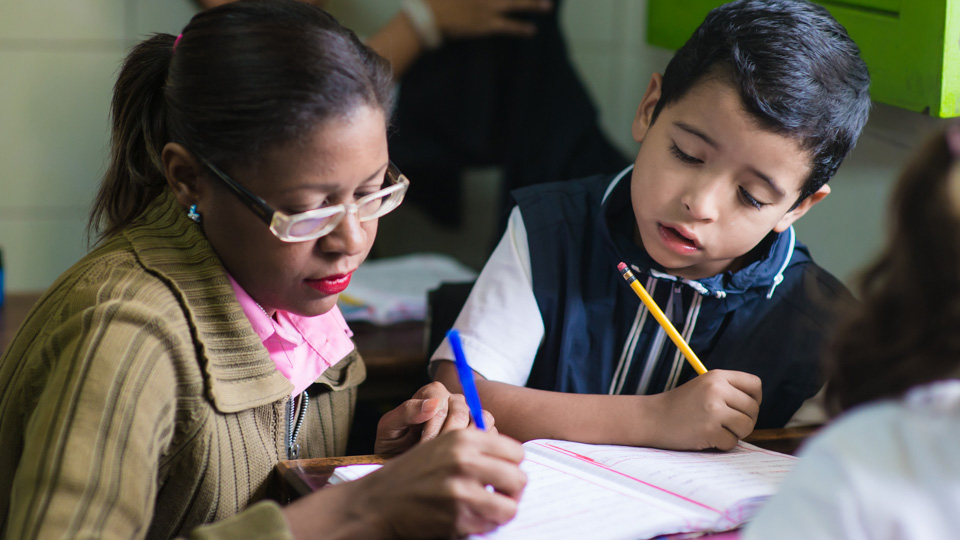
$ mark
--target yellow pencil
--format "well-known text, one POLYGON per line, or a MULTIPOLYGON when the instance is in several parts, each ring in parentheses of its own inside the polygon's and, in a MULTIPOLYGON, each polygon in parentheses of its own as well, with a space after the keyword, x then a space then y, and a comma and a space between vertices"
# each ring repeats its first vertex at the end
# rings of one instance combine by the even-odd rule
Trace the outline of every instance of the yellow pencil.
POLYGON ((617 267, 630 286, 652 314, 681 352, 682 352, 689 363, 699 375, 705 374, 707 370, 700 360, 678 332, 674 326, 632 273, 625 263, 621 262, 617 267))

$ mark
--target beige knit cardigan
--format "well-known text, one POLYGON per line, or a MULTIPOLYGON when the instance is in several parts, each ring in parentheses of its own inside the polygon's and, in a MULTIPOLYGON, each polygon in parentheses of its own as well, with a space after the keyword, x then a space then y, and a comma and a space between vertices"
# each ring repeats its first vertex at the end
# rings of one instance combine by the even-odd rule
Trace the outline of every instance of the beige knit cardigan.
MULTIPOLYGON (((187 219, 170 194, 159 197, 136 225, 107 241, 66 271, 38 301, 0 361, 0 538, 19 539, 76 538, 169 538, 186 534, 201 538, 290 538, 278 504, 263 500, 275 464, 287 456, 288 404, 292 386, 275 367, 237 302, 223 267, 196 224, 187 219)), ((298 439, 303 457, 341 455, 345 450, 358 384, 366 377, 363 362, 355 352, 330 369, 309 389, 310 405, 298 439)))

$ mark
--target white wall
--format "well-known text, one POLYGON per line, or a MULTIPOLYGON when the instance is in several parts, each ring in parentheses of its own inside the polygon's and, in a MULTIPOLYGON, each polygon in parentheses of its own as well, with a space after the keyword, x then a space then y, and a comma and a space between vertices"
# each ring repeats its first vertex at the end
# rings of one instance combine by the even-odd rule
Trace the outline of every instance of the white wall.
POLYGON ((128 47, 151 31, 179 32, 194 9, 188 0, 34 0, 27 2, 0 0, 0 162, 0 246, 3 250, 7 291, 42 290, 86 252, 85 233, 86 218, 104 163, 108 146, 108 107, 115 73, 128 47))
MULTIPOLYGON (((189 0, 34 0, 27 2, 0 0, 0 193, 0 246, 3 250, 8 291, 42 290, 86 251, 84 225, 108 149, 108 107, 114 76, 127 48, 152 31, 178 33, 195 9, 189 0)), ((874 253, 881 240, 887 190, 911 147, 939 121, 890 107, 878 106, 857 149, 831 183, 835 192, 797 225, 801 239, 812 246, 816 260, 845 280, 874 253)), ((573 59, 599 107, 603 127, 628 154, 636 150, 628 129, 651 72, 664 69, 671 53, 644 44, 645 0, 567 0, 562 16, 573 59)), ((493 220, 481 220, 493 201, 494 182, 484 180, 469 191, 479 202, 467 213, 483 226, 463 231, 435 231, 412 238, 426 249, 487 247, 485 234, 493 220)), ((330 9, 360 33, 369 33, 394 11, 397 0, 332 0, 330 9)), ((462 251, 456 254, 466 260, 471 254, 462 251)))

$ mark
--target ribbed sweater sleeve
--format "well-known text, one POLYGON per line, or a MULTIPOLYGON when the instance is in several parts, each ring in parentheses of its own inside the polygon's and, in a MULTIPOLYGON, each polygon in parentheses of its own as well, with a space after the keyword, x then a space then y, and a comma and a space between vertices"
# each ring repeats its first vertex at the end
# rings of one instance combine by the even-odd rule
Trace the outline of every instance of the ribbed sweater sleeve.
POLYGON ((229 540, 241 538, 245 540, 294 540, 280 508, 276 502, 267 500, 257 503, 239 514, 212 524, 199 527, 189 534, 189 540, 229 540))
MULTIPOLYGON (((64 321, 50 321, 55 327, 42 349, 30 349, 31 357, 20 364, 21 389, 35 393, 35 405, 24 417, 23 451, 13 482, 6 534, 8 538, 143 538, 152 517, 160 458, 173 436, 177 387, 173 364, 162 357, 184 353, 191 344, 169 342, 189 333, 182 318, 148 309, 149 300, 144 302, 114 299, 72 314, 64 321)), ((150 292, 142 289, 130 293, 141 296, 150 292)))
MULTIPOLYGON (((183 356, 191 356, 194 344, 181 338, 191 334, 181 313, 175 308, 159 308, 170 303, 152 295, 168 295, 161 286, 154 293, 139 280, 130 298, 100 302, 63 320, 48 320, 51 330, 42 349, 30 348, 28 361, 21 363, 15 386, 35 393, 34 406, 23 414, 23 451, 13 479, 4 537, 12 539, 80 538, 131 539, 147 537, 151 525, 158 486, 157 472, 173 439, 190 435, 177 432, 177 415, 190 415, 176 399, 194 393, 200 374, 176 374, 176 366, 191 365, 183 356)), ((229 519, 196 528, 189 537, 207 540, 238 538, 287 539, 291 536, 278 504, 267 502, 256 504, 229 519)), ((104 294, 108 288, 124 287, 123 283, 106 283, 98 292, 104 294)))

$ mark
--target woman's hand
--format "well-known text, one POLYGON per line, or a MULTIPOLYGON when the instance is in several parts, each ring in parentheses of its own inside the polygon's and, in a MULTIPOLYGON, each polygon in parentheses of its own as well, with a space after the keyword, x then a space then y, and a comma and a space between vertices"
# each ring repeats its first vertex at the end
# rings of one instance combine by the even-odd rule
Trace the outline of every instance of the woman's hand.
POLYGON ((504 436, 477 430, 457 430, 440 436, 388 461, 382 469, 354 482, 357 516, 366 515, 374 529, 389 537, 406 538, 440 538, 487 532, 514 518, 521 493, 526 483, 526 475, 518 468, 523 456, 522 445, 504 436))
POLYGON ((536 25, 510 16, 519 13, 542 13, 552 11, 552 2, 548 0, 427 0, 439 30, 445 36, 453 38, 478 37, 493 34, 501 34, 521 36, 532 36, 536 31, 536 25))
POLYGON ((297 500, 282 510, 295 538, 304 540, 326 538, 361 538, 375 540, 383 538, 450 538, 490 531, 512 519, 516 514, 518 502, 527 480, 519 465, 523 458, 523 447, 515 440, 493 433, 471 429, 447 432, 390 460, 380 469, 358 480, 319 490, 297 500))
MULTIPOLYGON (((462 394, 452 394, 440 382, 433 382, 421 388, 413 397, 383 416, 378 423, 374 452, 388 454, 401 453, 417 443, 427 441, 447 432, 464 429, 472 423, 469 409, 462 394)), ((489 431, 496 433, 493 416, 488 411, 483 411, 484 421, 489 431)))

